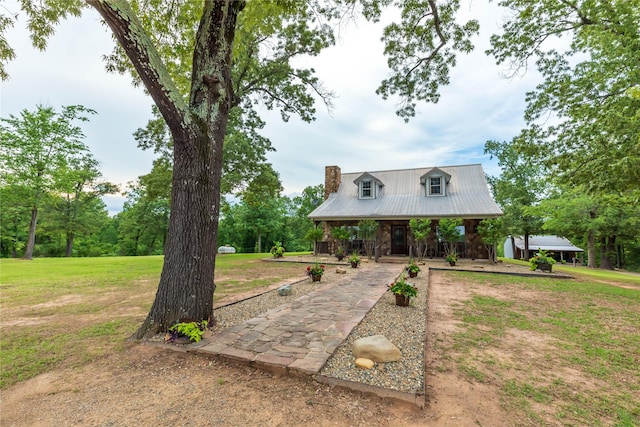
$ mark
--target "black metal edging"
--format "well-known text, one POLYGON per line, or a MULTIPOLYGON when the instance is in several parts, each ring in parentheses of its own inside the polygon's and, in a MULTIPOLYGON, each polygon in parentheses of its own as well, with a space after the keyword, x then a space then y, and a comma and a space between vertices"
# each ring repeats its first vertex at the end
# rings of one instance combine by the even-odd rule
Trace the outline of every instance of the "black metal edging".
MULTIPOLYGON (((228 303, 214 308, 214 312, 218 309, 234 305, 254 298, 264 295, 268 293, 278 291, 278 287, 273 289, 269 290, 253 295, 249 296, 249 297, 228 303)), ((289 285, 295 285, 308 280, 307 278, 304 278, 297 281, 289 283, 286 283, 280 286, 289 285)))

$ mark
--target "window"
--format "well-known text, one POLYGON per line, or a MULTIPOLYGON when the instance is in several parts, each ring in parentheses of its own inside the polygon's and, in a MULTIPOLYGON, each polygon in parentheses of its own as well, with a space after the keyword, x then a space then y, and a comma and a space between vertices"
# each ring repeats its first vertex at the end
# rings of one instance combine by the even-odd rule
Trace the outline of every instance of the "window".
POLYGON ((373 198, 374 196, 373 182, 371 181, 362 181, 360 184, 360 198, 373 198))
POLYGON ((440 176, 432 176, 434 177, 429 177, 429 190, 428 190, 430 195, 441 195, 443 194, 442 187, 442 177, 440 176))

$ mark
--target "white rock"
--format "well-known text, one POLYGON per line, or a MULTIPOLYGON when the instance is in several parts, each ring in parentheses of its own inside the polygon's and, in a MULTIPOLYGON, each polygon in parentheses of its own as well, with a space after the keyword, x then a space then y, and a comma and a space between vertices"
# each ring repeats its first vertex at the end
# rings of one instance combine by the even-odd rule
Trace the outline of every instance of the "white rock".
POLYGON ((358 368, 365 369, 372 369, 375 364, 372 360, 365 358, 357 358, 355 362, 355 363, 358 368))
POLYGON ((277 291, 279 296, 288 296, 292 294, 292 289, 291 285, 284 285, 280 287, 279 287, 277 291))
POLYGON ((401 351, 385 337, 381 335, 374 335, 356 340, 352 346, 352 351, 356 358, 366 358, 376 362, 391 362, 400 360, 401 356, 401 351))

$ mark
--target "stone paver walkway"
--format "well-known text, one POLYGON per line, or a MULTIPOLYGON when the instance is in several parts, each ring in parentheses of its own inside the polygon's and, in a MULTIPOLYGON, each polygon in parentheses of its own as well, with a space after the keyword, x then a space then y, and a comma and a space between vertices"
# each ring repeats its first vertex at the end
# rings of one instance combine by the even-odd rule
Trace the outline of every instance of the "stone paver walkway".
POLYGON ((225 330, 201 342, 196 351, 200 353, 211 354, 269 368, 283 368, 309 374, 317 374, 331 355, 380 298, 387 289, 387 284, 392 282, 401 271, 402 267, 396 264, 372 263, 357 269, 357 274, 350 273, 344 277, 319 289, 269 311, 262 315, 225 330))

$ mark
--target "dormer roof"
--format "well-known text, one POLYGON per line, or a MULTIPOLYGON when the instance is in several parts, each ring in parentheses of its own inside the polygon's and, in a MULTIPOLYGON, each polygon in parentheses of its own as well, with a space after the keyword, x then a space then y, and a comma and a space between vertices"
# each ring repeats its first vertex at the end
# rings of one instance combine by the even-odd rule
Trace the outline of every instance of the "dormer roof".
POLYGON ((360 175, 354 180, 354 184, 359 185, 360 182, 365 181, 372 181, 376 183, 376 184, 381 187, 385 185, 382 181, 372 174, 367 172, 365 172, 360 175))
POLYGON ((443 176, 445 177, 445 181, 447 184, 450 182, 452 175, 448 173, 437 167, 433 167, 428 169, 427 170, 420 178, 420 183, 423 184, 425 183, 428 177, 433 176, 443 176))

